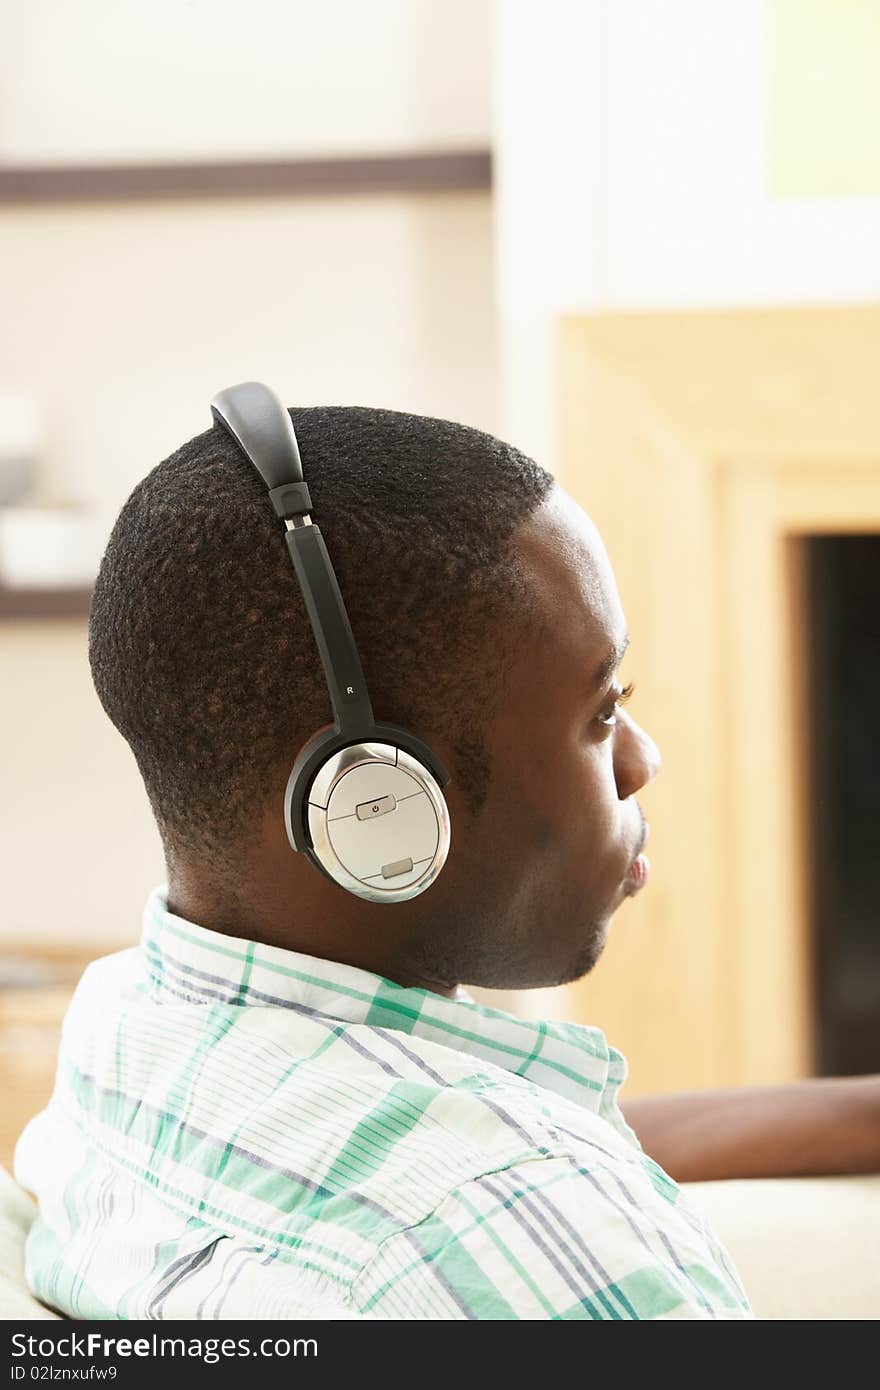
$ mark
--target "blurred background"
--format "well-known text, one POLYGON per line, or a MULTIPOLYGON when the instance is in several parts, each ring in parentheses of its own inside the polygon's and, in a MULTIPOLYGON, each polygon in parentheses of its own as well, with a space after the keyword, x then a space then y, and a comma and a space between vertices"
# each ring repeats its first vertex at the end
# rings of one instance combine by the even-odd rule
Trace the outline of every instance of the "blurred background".
POLYGON ((880 448, 880 7, 872 0, 663 0, 444 0, 78 0, 5 0, 0 82, 0 691, 2 701, 0 1071, 4 1094, 0 1163, 51 1087, 60 1016, 85 961, 136 941, 146 892, 165 877, 160 845, 133 759, 93 695, 85 647, 90 586, 113 518, 136 482, 182 441, 208 427, 210 396, 230 380, 267 379, 293 403, 369 404, 457 419, 507 438, 550 468, 597 522, 614 566, 633 644, 620 675, 639 684, 632 711, 661 745, 664 769, 639 799, 651 824, 651 883, 620 910, 598 970, 568 989, 482 997, 505 1008, 598 1024, 630 1060, 629 1094, 880 1070, 878 781, 880 448))

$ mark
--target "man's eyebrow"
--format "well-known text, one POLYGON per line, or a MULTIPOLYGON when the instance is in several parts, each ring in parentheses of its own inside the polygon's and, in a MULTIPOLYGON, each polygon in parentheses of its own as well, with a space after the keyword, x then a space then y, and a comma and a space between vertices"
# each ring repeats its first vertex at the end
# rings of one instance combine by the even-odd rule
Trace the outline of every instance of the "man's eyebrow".
POLYGON ((630 638, 627 633, 621 646, 612 648, 604 659, 594 675, 592 689, 595 690, 601 687, 608 678, 616 669, 622 661, 630 642, 630 638))

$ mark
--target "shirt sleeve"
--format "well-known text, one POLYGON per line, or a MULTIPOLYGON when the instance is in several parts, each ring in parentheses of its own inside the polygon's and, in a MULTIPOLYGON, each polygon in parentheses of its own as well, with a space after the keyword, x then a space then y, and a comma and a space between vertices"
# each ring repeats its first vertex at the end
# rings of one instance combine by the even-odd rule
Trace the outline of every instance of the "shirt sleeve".
POLYGON ((625 1180, 610 1169, 582 1168, 571 1155, 531 1159, 476 1178, 451 1191, 429 1217, 386 1238, 354 1284, 355 1302, 362 1314, 395 1319, 582 1319, 586 1320, 747 1319, 754 1317, 732 1262, 697 1214, 659 1194, 646 1175, 628 1167, 625 1180))

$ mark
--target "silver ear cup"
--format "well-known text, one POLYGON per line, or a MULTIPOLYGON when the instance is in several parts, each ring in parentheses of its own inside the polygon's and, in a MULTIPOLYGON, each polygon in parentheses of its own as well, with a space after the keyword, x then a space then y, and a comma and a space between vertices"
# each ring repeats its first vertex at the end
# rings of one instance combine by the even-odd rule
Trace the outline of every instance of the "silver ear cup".
POLYGON ((313 853, 330 877, 353 894, 377 902, 405 901, 418 895, 430 886, 446 862, 450 844, 450 819, 445 799, 434 777, 416 758, 390 744, 363 743, 349 746, 330 757, 315 776, 308 793, 307 818, 313 853))

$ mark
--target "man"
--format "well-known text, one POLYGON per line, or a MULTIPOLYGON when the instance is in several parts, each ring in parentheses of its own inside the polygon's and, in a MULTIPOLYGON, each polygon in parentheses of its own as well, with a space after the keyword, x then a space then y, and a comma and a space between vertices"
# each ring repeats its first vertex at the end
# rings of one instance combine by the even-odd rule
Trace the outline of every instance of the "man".
POLYGON ((66 1019, 54 1099, 19 1140, 15 1173, 41 1202, 27 1252, 28 1279, 40 1299, 79 1318, 750 1318, 750 1306, 727 1253, 680 1196, 675 1178, 830 1168, 838 1164, 844 1123, 848 1164, 874 1163, 874 1091, 857 1082, 666 1098, 617 1105, 627 1064, 597 1028, 523 1020, 475 1003, 461 985, 512 989, 577 980, 598 962, 615 911, 645 878, 637 863, 649 830, 635 797, 661 766, 657 745, 624 709, 616 674, 627 643, 626 619, 600 536, 580 507, 537 465, 500 441, 458 425, 383 410, 292 410, 311 500, 341 586, 377 717, 412 728, 449 768, 450 857, 430 889, 409 901, 383 905, 348 894, 289 848, 282 817, 283 790, 297 750, 328 718, 327 694, 302 599, 261 479, 218 425, 183 446, 138 485, 119 516, 100 569, 90 620, 90 659, 99 699, 136 757, 164 844, 168 880, 147 901, 140 946, 96 962, 86 971, 66 1019), (838 1122, 836 1147, 825 1134, 832 1111, 838 1122))

